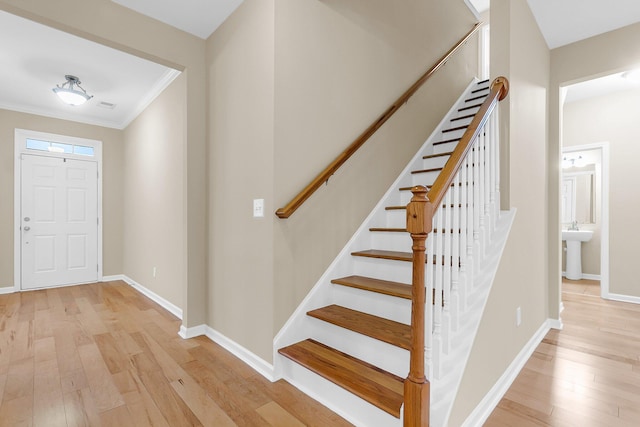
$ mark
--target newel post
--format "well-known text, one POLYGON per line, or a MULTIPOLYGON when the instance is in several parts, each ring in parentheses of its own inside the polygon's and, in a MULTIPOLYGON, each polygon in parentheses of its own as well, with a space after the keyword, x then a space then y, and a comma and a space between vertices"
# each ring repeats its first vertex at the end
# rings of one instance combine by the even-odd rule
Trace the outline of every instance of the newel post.
POLYGON ((411 189, 413 196, 407 207, 407 230, 411 235, 413 242, 412 305, 411 324, 412 337, 410 355, 410 372, 404 383, 404 427, 429 426, 430 385, 425 376, 425 304, 426 300, 425 279, 425 244, 428 234, 432 229, 433 206, 426 196, 428 190, 423 186, 415 186, 411 189))

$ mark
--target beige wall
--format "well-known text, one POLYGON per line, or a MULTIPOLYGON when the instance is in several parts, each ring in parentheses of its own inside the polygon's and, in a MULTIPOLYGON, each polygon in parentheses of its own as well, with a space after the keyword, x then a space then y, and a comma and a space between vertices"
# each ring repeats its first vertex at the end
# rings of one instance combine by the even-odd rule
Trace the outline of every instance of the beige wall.
POLYGON ((355 158, 288 220, 277 219, 273 213, 314 177, 447 50, 472 27, 474 20, 463 2, 438 1, 426 3, 392 4, 386 1, 246 0, 209 40, 207 46, 210 105, 210 269, 209 324, 266 360, 272 360, 272 339, 361 222, 462 91, 477 70, 477 45, 475 39, 390 121, 355 158), (265 198, 266 218, 257 220, 251 217, 252 198, 265 198))
MULTIPOLYGON (((422 74, 473 26, 475 19, 463 3, 443 0, 427 2, 390 2, 383 0, 328 1, 300 0, 284 0, 276 3, 276 34, 274 188, 275 208, 282 207, 341 152, 422 74)), ((274 331, 278 331, 360 224, 477 72, 477 39, 474 38, 388 122, 384 125, 356 155, 287 220, 274 220, 275 302, 274 331)))
POLYGON ((14 213, 14 132, 16 128, 97 140, 102 141, 103 155, 103 275, 110 275, 122 273, 122 177, 120 172, 122 168, 123 144, 122 131, 107 128, 0 109, 0 201, 0 272, 0 287, 14 285, 14 237, 13 233, 14 213))
MULTIPOLYGON (((561 137, 563 120, 560 105, 560 87, 573 83, 631 68, 640 63, 640 44, 629 41, 640 39, 640 23, 552 50, 551 55, 551 74, 549 122, 549 155, 548 160, 550 168, 549 183, 549 240, 555 243, 549 247, 549 271, 550 295, 555 295, 559 300, 561 268, 559 219, 560 215, 559 203, 560 171, 559 164, 562 142, 561 137)), ((633 286, 626 275, 617 275, 613 253, 610 251, 610 292, 622 294, 640 296, 640 291, 633 286)), ((624 266, 618 271, 629 271, 624 266)), ((614 236, 612 228, 609 236, 614 236)), ((613 228, 613 218, 610 224, 613 228)), ((615 240, 611 238, 612 245, 615 240)), ((625 236, 628 230, 624 230, 625 236)))
POLYGON ((274 214, 273 195, 274 95, 274 2, 269 0, 246 0, 214 34, 208 41, 207 52, 209 87, 209 160, 210 164, 209 253, 209 314, 207 324, 267 360, 271 360, 273 332, 273 234, 274 214), (265 218, 252 218, 252 199, 265 199, 265 218))
MULTIPOLYGON (((609 143, 610 162, 609 203, 609 222, 610 292, 618 294, 640 297, 640 288, 635 267, 637 250, 634 249, 634 243, 640 239, 640 231, 637 226, 637 212, 640 207, 640 191, 636 185, 640 180, 640 170, 637 166, 636 160, 640 157, 640 146, 636 137, 640 134, 640 124, 637 113, 640 102, 640 90, 613 93, 587 100, 565 104, 563 119, 563 146, 580 145, 605 142, 609 143)), ((589 243, 583 244, 583 271, 588 272, 589 262, 589 243)))
POLYGON ((186 196, 183 207, 185 221, 174 226, 180 227, 185 243, 181 252, 175 256, 181 257, 185 266, 183 277, 179 282, 182 287, 183 301, 183 323, 187 326, 194 326, 204 323, 206 319, 206 275, 207 247, 206 242, 207 216, 206 109, 205 42, 201 39, 139 14, 108 0, 60 0, 53 2, 46 0, 0 0, 0 9, 53 27, 184 71, 187 95, 187 109, 182 132, 186 142, 181 181, 186 196))
POLYGON ((547 106, 550 60, 549 51, 525 0, 492 0, 491 38, 499 44, 492 44, 491 76, 504 75, 509 79, 511 87, 508 97, 502 102, 501 109, 503 125, 509 132, 502 137, 510 144, 507 157, 511 178, 508 199, 511 207, 518 210, 483 316, 452 412, 449 425, 460 425, 495 383, 524 346, 547 319, 547 210, 547 106), (516 326, 516 310, 520 306, 522 313, 522 325, 516 326))
POLYGON ((182 180, 186 145, 183 132, 186 113, 186 78, 181 75, 140 114, 124 131, 124 150, 122 178, 124 184, 122 203, 124 207, 123 236, 122 240, 123 268, 122 273, 179 307, 183 307, 183 280, 185 268, 183 256, 185 243, 183 229, 185 220, 184 215, 185 194, 182 180), (152 275, 156 267, 156 277, 152 275))

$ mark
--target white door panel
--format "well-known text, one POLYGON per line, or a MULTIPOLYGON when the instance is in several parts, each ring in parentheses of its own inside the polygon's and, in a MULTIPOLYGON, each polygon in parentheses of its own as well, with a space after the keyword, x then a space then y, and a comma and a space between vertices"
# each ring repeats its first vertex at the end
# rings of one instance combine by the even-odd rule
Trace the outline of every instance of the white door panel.
POLYGON ((97 162, 23 154, 21 169, 22 173, 21 188, 22 197, 21 212, 22 289, 29 289, 77 283, 93 282, 97 280, 98 247, 97 202, 97 162))

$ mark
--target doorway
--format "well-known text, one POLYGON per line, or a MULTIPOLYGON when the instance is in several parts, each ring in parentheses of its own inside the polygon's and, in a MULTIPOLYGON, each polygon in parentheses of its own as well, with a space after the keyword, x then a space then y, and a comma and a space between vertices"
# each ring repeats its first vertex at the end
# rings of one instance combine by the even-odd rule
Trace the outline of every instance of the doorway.
POLYGON ((15 170, 15 237, 14 242, 16 290, 27 290, 94 282, 101 278, 101 197, 100 164, 101 142, 97 141, 16 129, 15 136, 16 157, 15 170))
MULTIPOLYGON (((562 186, 573 187, 561 197, 561 229, 567 229, 573 221, 580 229, 593 230, 599 244, 597 249, 599 253, 598 259, 600 266, 598 274, 583 273, 583 279, 600 280, 600 296, 605 299, 609 299, 609 146, 608 142, 571 146, 562 147, 563 161, 562 186), (582 164, 569 165, 565 163, 580 159, 582 164)), ((583 265, 584 263, 584 246, 583 248, 583 265)))

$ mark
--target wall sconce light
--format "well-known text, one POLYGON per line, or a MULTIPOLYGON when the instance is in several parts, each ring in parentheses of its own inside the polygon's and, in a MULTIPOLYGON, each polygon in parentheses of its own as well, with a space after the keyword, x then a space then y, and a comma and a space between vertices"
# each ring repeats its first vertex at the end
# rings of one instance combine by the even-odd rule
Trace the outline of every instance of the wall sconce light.
POLYGON ((71 75, 65 75, 66 82, 61 85, 58 85, 52 89, 60 99, 68 105, 75 106, 81 105, 93 97, 87 94, 85 90, 80 85, 81 83, 78 77, 71 75))

